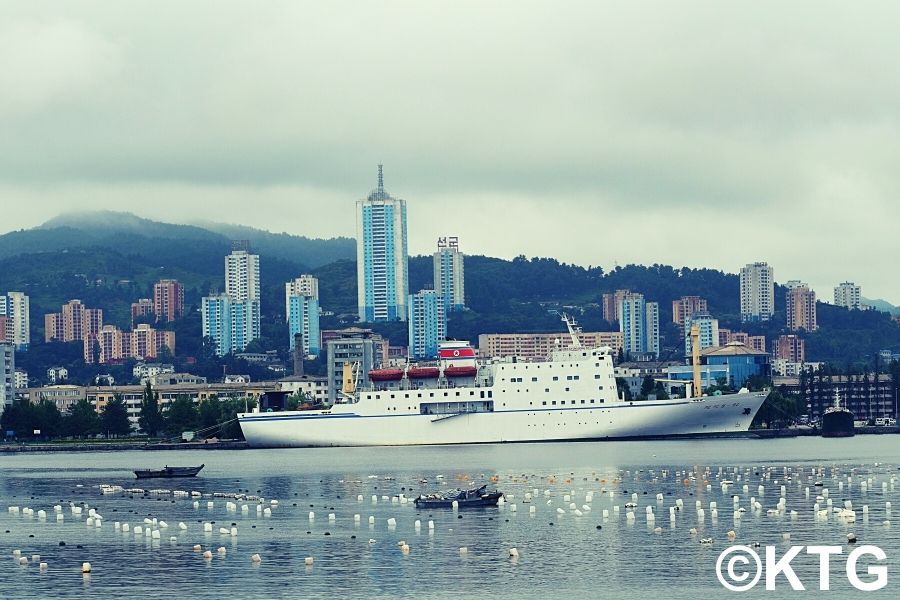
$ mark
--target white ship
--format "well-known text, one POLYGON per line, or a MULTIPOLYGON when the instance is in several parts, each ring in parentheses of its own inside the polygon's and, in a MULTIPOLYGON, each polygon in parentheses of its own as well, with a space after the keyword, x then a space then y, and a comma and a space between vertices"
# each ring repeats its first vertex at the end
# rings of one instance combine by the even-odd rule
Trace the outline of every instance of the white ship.
POLYGON ((342 400, 323 410, 239 413, 239 423, 250 447, 384 446, 652 438, 732 434, 746 432, 768 393, 742 389, 739 393, 715 396, 692 397, 691 390, 700 390, 697 343, 694 339, 694 382, 686 382, 687 398, 649 401, 625 401, 618 396, 610 347, 587 349, 580 345, 574 323, 565 317, 571 341, 569 347, 552 352, 550 360, 538 362, 496 359, 480 363, 467 342, 443 342, 438 363, 370 371, 367 385, 357 385, 361 375, 346 365, 342 400))

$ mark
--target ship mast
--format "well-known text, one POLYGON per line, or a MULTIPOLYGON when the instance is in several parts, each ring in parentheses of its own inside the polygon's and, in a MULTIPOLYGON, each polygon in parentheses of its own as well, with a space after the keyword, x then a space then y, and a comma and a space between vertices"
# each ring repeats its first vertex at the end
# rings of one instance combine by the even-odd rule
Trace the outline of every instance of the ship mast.
POLYGON ((699 324, 692 323, 690 333, 692 352, 693 388, 692 393, 692 397, 698 398, 702 397, 702 387, 700 363, 700 331, 699 324))
POLYGON ((583 348, 577 334, 581 332, 581 328, 577 326, 573 318, 569 317, 565 312, 561 314, 562 321, 566 323, 569 335, 571 339, 571 347, 577 349, 583 348))

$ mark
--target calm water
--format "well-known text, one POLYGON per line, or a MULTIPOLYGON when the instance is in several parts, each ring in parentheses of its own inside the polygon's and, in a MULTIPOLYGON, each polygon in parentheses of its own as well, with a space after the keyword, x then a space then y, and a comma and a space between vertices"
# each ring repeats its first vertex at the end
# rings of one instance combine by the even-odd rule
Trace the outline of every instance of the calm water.
MULTIPOLYGON (((863 436, 845 440, 798 439, 496 445, 445 447, 6 455, 0 460, 0 598, 139 597, 243 598, 378 597, 457 598, 464 593, 503 598, 629 598, 726 596, 714 573, 716 557, 730 544, 725 533, 734 529, 738 543, 777 544, 782 551, 792 544, 845 545, 848 532, 887 551, 892 584, 875 596, 893 595, 900 573, 900 522, 886 527, 886 500, 900 513, 900 484, 895 492, 889 478, 900 478, 900 440, 894 436, 863 436), (504 508, 477 511, 423 510, 382 499, 486 482, 493 476, 512 499, 504 508), (197 510, 190 498, 122 493, 101 495, 99 484, 217 492, 246 491, 279 501, 270 518, 257 514, 254 502, 248 514, 225 511, 228 499, 203 497, 197 510), (814 519, 815 479, 821 479, 836 507, 851 499, 858 521, 846 525, 832 515, 824 522, 814 519), (196 480, 160 480, 136 483, 132 468, 198 464, 208 465, 196 480), (143 526, 145 516, 169 522, 158 540, 114 530, 114 521, 143 526), (86 527, 87 512, 74 516, 68 503, 85 503, 104 516, 102 528, 86 527), (787 509, 799 511, 798 519, 766 514, 779 501, 781 484, 786 484, 787 509), (13 548, 50 563, 45 573, 35 563, 20 567, 12 558, 13 548), (593 491, 591 510, 577 517, 562 496, 573 492, 579 510, 593 491), (47 520, 7 512, 8 505, 46 510, 47 520), (639 496, 634 523, 627 522, 625 504, 635 492, 639 496), (749 510, 738 523, 733 519, 732 494, 749 510), (668 509, 680 498, 685 504, 672 525, 668 509), (221 535, 218 527, 237 524, 238 536, 221 535), (761 514, 749 511, 751 495, 764 504, 761 514), (195 543, 214 552, 210 561, 192 549, 195 543), (93 574, 83 578, 79 567, 84 560, 92 563, 93 574), (62 504, 65 522, 57 523, 53 505, 62 504), (694 505, 700 499, 707 514, 701 523, 694 505), (654 506, 655 523, 647 524, 645 506, 654 506), (718 502, 718 519, 711 519, 709 501, 718 502), (871 476, 875 484, 865 493, 859 483, 871 476), (522 503, 526 492, 540 491, 531 503, 522 503), (215 521, 213 533, 204 533, 202 522, 215 521), (721 479, 734 479, 734 485, 723 493, 721 479), (412 549, 404 555, 397 544, 404 539, 412 549), (519 559, 508 558, 511 547, 518 548, 519 559), (262 563, 251 564, 253 553, 261 554, 262 563), (315 557, 313 567, 303 565, 306 556, 315 557), (700 538, 713 538, 712 546, 699 543, 700 538), (222 545, 228 552, 221 558, 215 550, 222 545), (852 487, 845 484, 853 469, 852 487)), ((818 587, 818 558, 802 556, 791 563, 808 588, 818 587)), ((844 563, 837 558, 830 571, 835 598, 853 593, 843 574, 844 563)), ((777 591, 765 597, 794 596, 782 578, 777 591)))

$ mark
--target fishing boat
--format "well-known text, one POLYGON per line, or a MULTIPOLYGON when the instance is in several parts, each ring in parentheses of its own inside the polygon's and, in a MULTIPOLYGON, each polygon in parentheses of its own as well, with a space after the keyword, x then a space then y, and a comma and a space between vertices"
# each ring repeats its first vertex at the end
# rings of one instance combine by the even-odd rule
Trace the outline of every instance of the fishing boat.
POLYGON ((485 485, 478 488, 466 490, 455 489, 451 491, 419 496, 414 501, 417 508, 452 508, 455 501, 457 508, 470 508, 496 506, 504 494, 498 491, 488 492, 485 485))
POLYGON ((182 467, 166 466, 162 469, 137 469, 133 471, 138 479, 163 478, 194 477, 204 468, 205 463, 198 466, 182 467))
POLYGON ((628 400, 618 393, 613 365, 614 351, 609 347, 584 348, 573 320, 562 314, 568 329, 570 344, 560 341, 547 359, 523 360, 512 357, 479 358, 468 341, 440 341, 437 361, 396 367, 378 367, 364 371, 360 363, 344 362, 343 384, 334 403, 319 410, 266 412, 258 409, 236 415, 245 438, 250 447, 308 447, 418 445, 628 439, 734 435, 745 435, 769 391, 756 392, 745 388, 734 394, 703 395, 700 376, 699 331, 692 331, 694 380, 680 383, 686 386, 685 398, 638 401, 628 400))

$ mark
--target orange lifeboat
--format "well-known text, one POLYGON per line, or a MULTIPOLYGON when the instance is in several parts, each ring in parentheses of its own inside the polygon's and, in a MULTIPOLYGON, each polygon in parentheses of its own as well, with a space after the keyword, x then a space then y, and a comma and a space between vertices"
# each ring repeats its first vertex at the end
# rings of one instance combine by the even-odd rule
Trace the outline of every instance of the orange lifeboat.
POLYGON ((447 366, 444 370, 444 377, 474 377, 477 373, 477 366, 447 366))
POLYGON ((424 379, 427 378, 435 378, 439 377, 440 371, 438 367, 410 367, 407 372, 408 378, 424 379))
POLYGON ((396 381, 402 379, 403 375, 403 370, 398 368, 387 368, 383 369, 370 370, 369 374, 370 381, 396 381))

